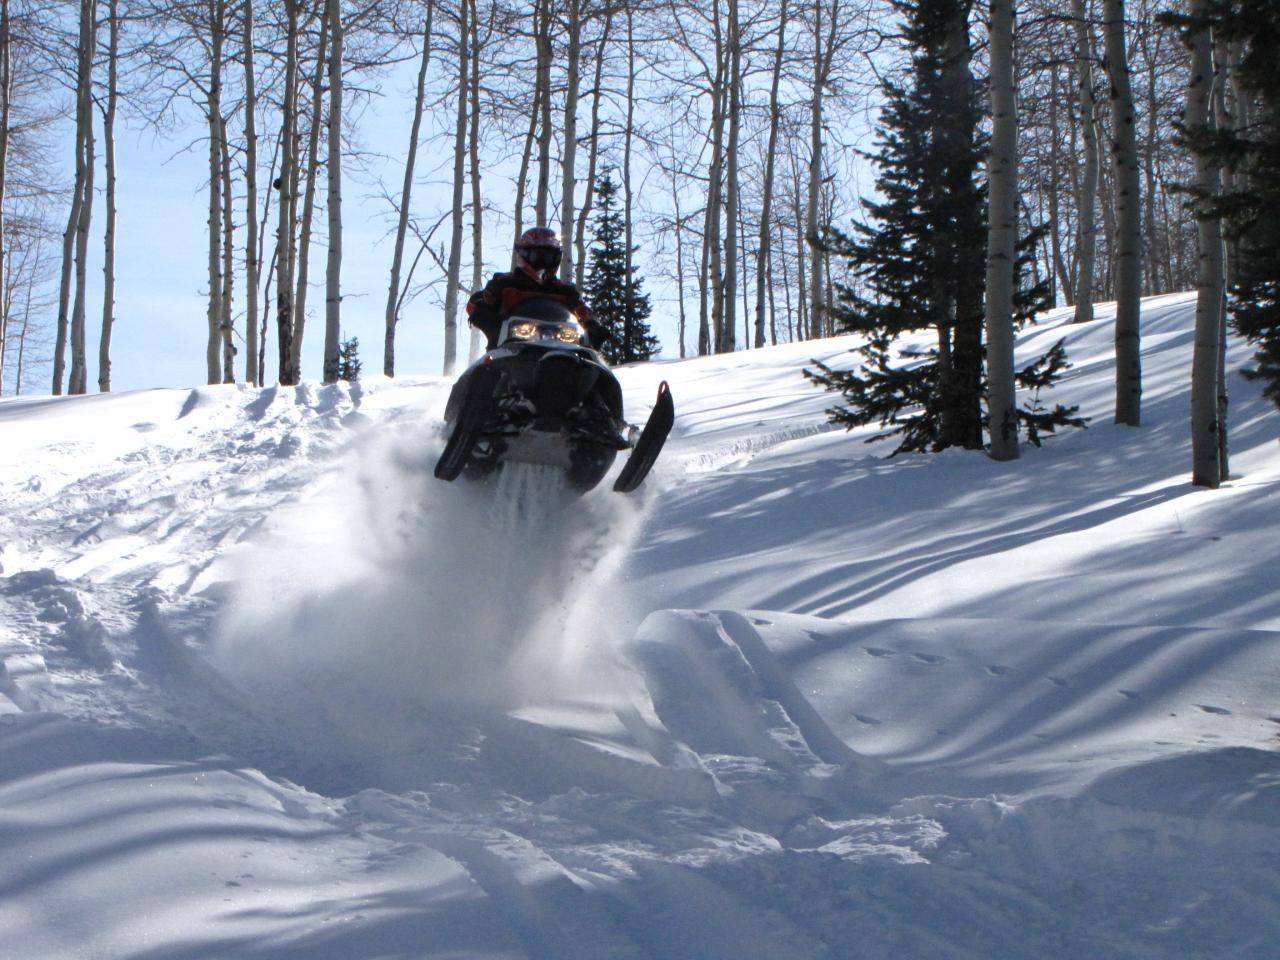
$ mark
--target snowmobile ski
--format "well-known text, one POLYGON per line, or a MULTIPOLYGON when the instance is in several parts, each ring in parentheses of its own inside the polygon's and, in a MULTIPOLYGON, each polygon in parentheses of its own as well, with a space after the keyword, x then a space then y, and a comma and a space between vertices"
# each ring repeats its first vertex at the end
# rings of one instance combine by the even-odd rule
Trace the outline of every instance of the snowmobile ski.
POLYGON ((440 480, 453 481, 461 474, 481 436, 491 411, 494 391, 500 378, 500 373, 491 363, 483 363, 476 366, 470 374, 466 394, 457 418, 457 422, 434 469, 434 476, 440 480))
POLYGON ((639 487, 654 464, 674 423, 674 406, 668 383, 664 380, 659 386, 655 405, 636 444, 613 486, 614 492, 629 493, 639 487))

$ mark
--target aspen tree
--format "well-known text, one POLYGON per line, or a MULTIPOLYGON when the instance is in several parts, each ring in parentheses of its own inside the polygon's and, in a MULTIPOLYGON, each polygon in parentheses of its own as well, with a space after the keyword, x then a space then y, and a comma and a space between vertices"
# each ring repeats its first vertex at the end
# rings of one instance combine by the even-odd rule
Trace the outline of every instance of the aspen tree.
POLYGON ((387 377, 395 376, 395 337, 398 320, 398 306, 400 299, 400 282, 405 240, 407 232, 411 199, 426 91, 426 79, 432 51, 432 21, 434 10, 434 0, 428 0, 422 32, 422 50, 419 64, 413 113, 398 212, 398 217, 385 313, 385 325, 383 371, 387 377))
POLYGON ((990 65, 990 91, 992 110, 992 132, 987 161, 989 226, 986 271, 986 318, 988 381, 988 426, 991 458, 998 460, 1016 459, 1019 455, 1013 360, 1013 308, 1015 257, 1017 234, 1017 124, 1014 58, 1015 0, 991 0, 989 17, 990 65))
POLYGON ((295 150, 297 98, 299 0, 283 0, 286 13, 286 57, 282 112, 281 161, 277 183, 280 192, 275 260, 276 306, 279 361, 279 382, 282 386, 295 385, 298 381, 298 371, 293 362, 293 324, 294 320, 293 281, 294 244, 296 205, 296 161, 295 150))
MULTIPOLYGON (((117 177, 114 131, 119 99, 118 76, 120 22, 117 0, 108 0, 107 88, 103 119, 104 162, 106 182, 105 186, 104 279, 102 313, 98 355, 98 386, 100 392, 109 392, 111 387, 111 339, 114 321, 116 271, 115 266, 117 219, 116 195, 117 177)), ((4 244, 0 230, 0 248, 4 244)), ((0 193, 0 207, 4 198, 0 193)))
MULTIPOLYGON (((764 346, 766 268, 771 261, 771 244, 772 228, 771 219, 776 155, 781 113, 779 101, 779 90, 784 58, 786 27, 788 19, 788 0, 781 0, 778 25, 778 34, 770 85, 768 142, 766 146, 757 254, 754 346, 764 346)), ((776 331, 773 326, 774 316, 770 309, 771 338, 776 344, 776 331)))
MULTIPOLYGON (((1217 489, 1221 480, 1219 456, 1218 388, 1220 333, 1223 305, 1223 247, 1220 215, 1202 208, 1219 194, 1220 174, 1217 158, 1197 150, 1194 156, 1198 205, 1202 207, 1197 213, 1198 247, 1198 280, 1191 391, 1192 484, 1217 489)), ((1211 129, 1211 100, 1215 77, 1213 58, 1213 41, 1207 21, 1208 0, 1191 0, 1188 37, 1193 52, 1183 127, 1191 138, 1203 140, 1211 129)))
POLYGON ((1139 316, 1142 285, 1141 193, 1136 142, 1135 121, 1125 34, 1124 0, 1103 0, 1105 64, 1110 82, 1112 151, 1115 182, 1115 299, 1116 399, 1115 422, 1130 426, 1140 426, 1142 383, 1139 316))
POLYGON ((1077 203, 1079 234, 1077 240, 1077 270, 1074 323, 1085 323, 1093 320, 1093 289, 1097 239, 1096 206, 1099 170, 1092 62, 1095 55, 1085 0, 1072 0, 1072 12, 1076 43, 1075 65, 1077 78, 1077 99, 1083 147, 1083 173, 1077 203))
POLYGON ((330 50, 328 66, 329 90, 329 108, 327 138, 327 198, 328 242, 326 272, 326 319, 322 374, 324 383, 335 383, 339 376, 339 354, 341 334, 341 278, 343 226, 342 215, 342 126, 344 27, 340 0, 326 0, 325 8, 327 27, 330 38, 330 50))
POLYGON ((254 0, 243 0, 242 29, 242 57, 245 104, 245 217, 246 239, 245 247, 246 295, 246 354, 245 381, 251 385, 259 384, 258 341, 259 337, 258 316, 258 290, 261 255, 259 251, 257 177, 257 139, 256 116, 257 104, 254 56, 254 0))
POLYGON ((453 374, 457 360, 457 317, 459 297, 463 225, 463 193, 464 189, 468 109, 469 45, 469 20, 471 0, 460 0, 458 14, 458 70, 456 119, 454 135, 454 153, 450 243, 448 261, 444 310, 445 336, 443 360, 443 374, 448 376, 453 374))

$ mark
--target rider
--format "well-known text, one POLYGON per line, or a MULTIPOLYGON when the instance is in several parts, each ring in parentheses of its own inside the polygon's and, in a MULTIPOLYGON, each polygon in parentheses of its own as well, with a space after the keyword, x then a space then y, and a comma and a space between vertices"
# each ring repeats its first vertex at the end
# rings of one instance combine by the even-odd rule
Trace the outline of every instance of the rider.
POLYGON ((586 329, 586 343, 593 348, 609 337, 604 326, 593 319, 575 286, 555 277, 563 254, 560 238, 553 229, 539 225, 525 231, 515 243, 514 254, 518 269, 508 273, 496 273, 485 287, 471 296, 467 306, 468 321, 487 336, 487 350, 496 347, 502 324, 522 301, 533 298, 551 299, 560 302, 576 316, 586 329))

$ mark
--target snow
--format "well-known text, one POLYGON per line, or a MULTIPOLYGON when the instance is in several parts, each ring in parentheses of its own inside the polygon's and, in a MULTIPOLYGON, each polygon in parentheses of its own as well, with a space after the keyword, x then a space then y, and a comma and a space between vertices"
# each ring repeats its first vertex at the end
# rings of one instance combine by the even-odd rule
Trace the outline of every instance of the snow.
POLYGON ((1216 492, 1190 487, 1187 415, 1194 296, 1172 295, 1143 304, 1144 427, 1112 426, 1112 307, 1079 327, 1061 310, 1019 334, 1019 358, 1028 360, 1064 336, 1074 367, 1051 399, 1079 405, 1094 421, 1004 464, 967 452, 886 458, 893 446, 829 428, 822 411, 833 401, 798 375, 810 360, 847 363, 848 338, 620 369, 631 419, 642 420, 664 378, 676 398, 677 425, 655 473, 632 498, 601 490, 572 503, 546 467, 512 471, 487 490, 431 479, 448 382, 431 376, 260 390, 226 386, 0 402, 0 938, 9 954, 46 958, 818 958, 1273 957, 1280 932, 1280 570, 1278 420, 1256 385, 1231 373, 1232 479, 1216 492))

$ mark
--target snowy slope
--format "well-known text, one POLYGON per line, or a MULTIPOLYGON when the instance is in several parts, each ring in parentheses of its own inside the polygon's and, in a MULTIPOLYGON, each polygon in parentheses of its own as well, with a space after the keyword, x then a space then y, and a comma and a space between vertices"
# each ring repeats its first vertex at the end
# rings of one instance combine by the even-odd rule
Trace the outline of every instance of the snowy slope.
POLYGON ((1080 404, 1095 422, 1004 465, 970 453, 884 458, 892 447, 829 429, 821 411, 832 400, 798 376, 812 356, 839 366, 853 341, 841 339, 620 370, 630 414, 641 420, 661 378, 671 382, 679 416, 665 459, 637 498, 598 491, 569 508, 553 475, 530 467, 483 491, 431 480, 447 383, 431 377, 258 391, 229 386, 0 403, 0 942, 17 955, 46 958, 715 957, 1273 957, 1280 932, 1280 536, 1280 422, 1252 385, 1232 375, 1233 480, 1215 493, 1189 487, 1186 427, 1193 299, 1180 294, 1144 304, 1144 428, 1111 426, 1111 309, 1079 328, 1059 311, 1019 337, 1019 356, 1033 357, 1064 335, 1074 368, 1053 399, 1080 404))

